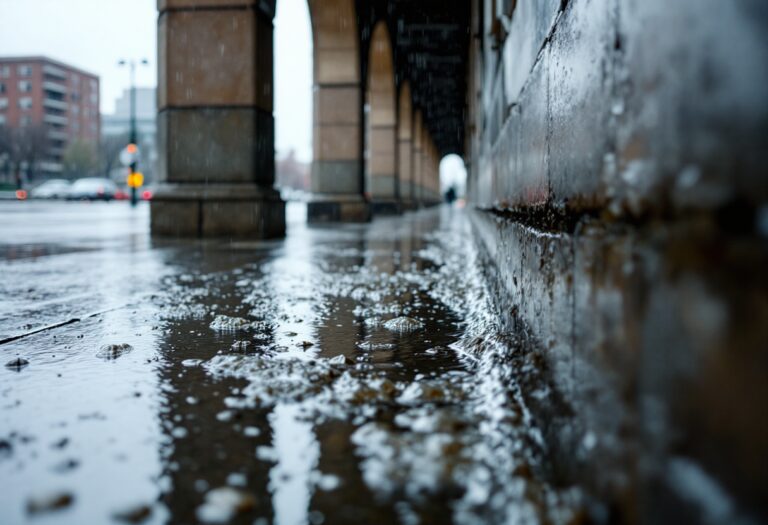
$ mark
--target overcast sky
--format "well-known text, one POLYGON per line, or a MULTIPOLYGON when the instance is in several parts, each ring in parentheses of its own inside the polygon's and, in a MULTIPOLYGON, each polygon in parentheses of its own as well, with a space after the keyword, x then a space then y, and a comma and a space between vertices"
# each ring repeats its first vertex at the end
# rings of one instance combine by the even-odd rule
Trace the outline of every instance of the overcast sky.
MULTIPOLYGON (((137 68, 137 84, 141 86, 157 86, 156 43, 156 0, 0 0, 0 55, 44 55, 96 74, 101 78, 101 112, 113 112, 115 100, 129 84, 129 70, 117 66, 118 59, 125 58, 148 58, 151 65, 137 68)), ((277 122, 276 148, 281 155, 292 148, 303 161, 311 159, 311 86, 312 80, 311 29, 305 0, 279 0, 276 20, 275 107, 277 122)))

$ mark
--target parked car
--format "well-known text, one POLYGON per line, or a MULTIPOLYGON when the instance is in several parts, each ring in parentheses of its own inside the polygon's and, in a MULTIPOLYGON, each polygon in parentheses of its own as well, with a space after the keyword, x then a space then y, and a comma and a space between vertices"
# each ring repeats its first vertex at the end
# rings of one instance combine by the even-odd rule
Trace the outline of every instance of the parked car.
MULTIPOLYGON (((151 200, 154 192, 154 186, 146 186, 137 189, 137 198, 140 200, 151 200)), ((130 200, 131 196, 131 189, 123 186, 118 186, 114 196, 114 200, 130 200)))
POLYGON ((144 187, 140 189, 139 195, 142 200, 149 201, 153 198, 155 190, 155 185, 150 185, 144 187))
POLYGON ((30 195, 32 198, 39 199, 56 199, 65 198, 69 195, 70 189, 70 182, 64 179, 51 179, 44 182, 31 190, 30 195))
POLYGON ((130 197, 130 189, 127 188, 123 186, 118 186, 115 192, 114 196, 115 200, 128 200, 130 197))
POLYGON ((118 189, 117 185, 109 179, 92 177, 79 179, 74 182, 67 197, 70 200, 103 200, 108 201, 114 199, 118 189))

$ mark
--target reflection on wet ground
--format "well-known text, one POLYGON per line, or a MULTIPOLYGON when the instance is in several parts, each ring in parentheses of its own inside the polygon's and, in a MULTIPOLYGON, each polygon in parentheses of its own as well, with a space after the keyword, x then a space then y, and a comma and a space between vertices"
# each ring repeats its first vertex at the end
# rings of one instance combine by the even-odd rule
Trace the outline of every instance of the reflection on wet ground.
POLYGON ((147 210, 108 205, 14 203, 0 210, 14 232, 3 233, 2 292, 0 339, 24 336, 0 345, 3 361, 24 360, 2 370, 0 401, 0 523, 19 523, 45 516, 53 523, 102 523, 110 520, 149 523, 514 523, 565 522, 582 517, 583 497, 577 489, 556 485, 540 433, 525 407, 518 379, 536 372, 513 337, 499 333, 482 281, 467 219, 459 209, 433 209, 363 225, 305 227, 300 205, 289 206, 289 234, 283 242, 160 241, 147 236, 147 210), (35 252, 26 245, 47 246, 40 256, 19 258, 7 254, 35 252))

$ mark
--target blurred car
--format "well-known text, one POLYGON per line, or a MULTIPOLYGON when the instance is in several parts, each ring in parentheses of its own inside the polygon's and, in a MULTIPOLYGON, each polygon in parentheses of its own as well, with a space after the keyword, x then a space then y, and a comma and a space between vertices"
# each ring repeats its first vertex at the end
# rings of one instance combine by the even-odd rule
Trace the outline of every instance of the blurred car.
POLYGON ((64 179, 50 179, 37 186, 30 191, 30 197, 37 199, 55 199, 64 198, 69 195, 70 187, 70 182, 64 179))
MULTIPOLYGON (((154 186, 148 186, 146 187, 142 187, 137 189, 137 196, 138 200, 151 200, 154 193, 154 186)), ((131 189, 123 186, 119 186, 116 191, 114 197, 115 200, 130 200, 131 196, 131 189)))
POLYGON ((72 185, 67 196, 67 200, 103 200, 108 201, 114 199, 118 189, 117 185, 113 181, 103 178, 90 177, 76 180, 72 185))
POLYGON ((151 200, 153 196, 155 191, 155 187, 153 185, 149 185, 142 188, 140 188, 140 192, 139 195, 141 199, 147 201, 151 200))
POLYGON ((128 200, 130 197, 130 190, 127 188, 122 186, 118 186, 115 192, 114 196, 115 200, 128 200))
POLYGON ((285 201, 308 202, 311 196, 308 192, 304 190, 287 187, 281 187, 280 190, 281 198, 285 201))

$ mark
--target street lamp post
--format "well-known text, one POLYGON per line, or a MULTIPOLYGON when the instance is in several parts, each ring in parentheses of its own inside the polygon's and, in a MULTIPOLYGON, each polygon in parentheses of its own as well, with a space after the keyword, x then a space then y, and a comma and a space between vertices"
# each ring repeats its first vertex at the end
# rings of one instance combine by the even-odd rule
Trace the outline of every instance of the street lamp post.
MULTIPOLYGON (((135 78, 136 60, 129 60, 121 59, 118 63, 119 66, 123 66, 128 65, 130 69, 130 132, 129 141, 135 151, 137 151, 137 142, 136 105, 136 91, 135 78)), ((131 206, 136 207, 138 200, 138 188, 133 182, 130 186, 130 198, 131 206)), ((138 153, 129 166, 129 181, 132 181, 138 165, 138 153)), ((148 59, 141 59, 139 63, 142 65, 149 65, 148 59)))

